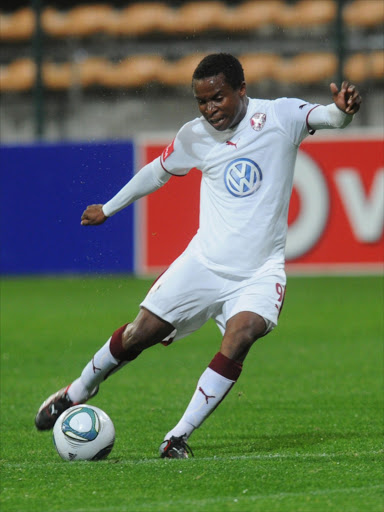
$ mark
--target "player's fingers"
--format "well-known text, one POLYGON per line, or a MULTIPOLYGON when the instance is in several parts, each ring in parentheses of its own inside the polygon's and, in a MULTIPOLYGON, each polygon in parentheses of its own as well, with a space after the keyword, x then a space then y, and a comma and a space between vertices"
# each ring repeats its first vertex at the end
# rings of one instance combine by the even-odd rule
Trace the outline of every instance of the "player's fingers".
POLYGON ((348 105, 350 105, 352 107, 356 107, 356 111, 357 111, 361 103, 361 97, 359 92, 353 85, 350 96, 348 100, 348 105))
POLYGON ((339 90, 336 84, 332 82, 330 85, 330 89, 333 96, 337 95, 339 91, 339 90))
POLYGON ((343 81, 341 87, 341 91, 344 95, 346 93, 349 86, 350 85, 348 81, 343 81))

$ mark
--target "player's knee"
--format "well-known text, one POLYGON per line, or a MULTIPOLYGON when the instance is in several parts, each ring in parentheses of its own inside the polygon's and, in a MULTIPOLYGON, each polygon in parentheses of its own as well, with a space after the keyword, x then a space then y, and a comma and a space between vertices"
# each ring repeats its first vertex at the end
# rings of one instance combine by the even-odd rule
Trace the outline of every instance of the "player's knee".
POLYGON ((251 318, 247 321, 243 322, 241 326, 239 326, 233 336, 238 339, 241 345, 250 347, 258 338, 262 336, 265 331, 266 327, 266 323, 262 317, 257 315, 257 316, 251 318))
POLYGON ((250 349, 257 339, 262 336, 265 331, 266 327, 264 319, 260 316, 256 315, 242 315, 229 324, 222 343, 222 350, 227 356, 236 360, 243 360, 250 349))

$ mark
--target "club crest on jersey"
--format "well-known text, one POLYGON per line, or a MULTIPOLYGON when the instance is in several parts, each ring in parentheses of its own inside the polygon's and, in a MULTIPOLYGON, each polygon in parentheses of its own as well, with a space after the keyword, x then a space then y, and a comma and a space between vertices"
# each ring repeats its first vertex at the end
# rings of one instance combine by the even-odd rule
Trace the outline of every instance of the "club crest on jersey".
POLYGON ((250 121, 252 128, 256 131, 261 131, 265 124, 266 120, 266 114, 262 113, 255 113, 252 117, 250 121))
POLYGON ((245 158, 238 158, 229 163, 225 170, 224 179, 227 190, 234 196, 239 197, 245 197, 250 195, 257 191, 261 185, 262 179, 262 172, 258 165, 252 160, 245 158))
POLYGON ((173 140, 164 150, 162 154, 162 160, 164 161, 173 153, 174 149, 174 144, 175 140, 173 140))

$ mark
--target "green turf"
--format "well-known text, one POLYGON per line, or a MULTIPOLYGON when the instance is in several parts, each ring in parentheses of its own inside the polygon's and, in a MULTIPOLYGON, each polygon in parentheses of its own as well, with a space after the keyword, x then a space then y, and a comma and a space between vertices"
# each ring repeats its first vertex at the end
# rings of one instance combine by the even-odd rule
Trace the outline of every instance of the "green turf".
POLYGON ((104 409, 114 421, 117 433, 116 444, 109 458, 100 462, 63 462, 56 453, 50 432, 36 432, 33 422, 35 412, 44 398, 76 377, 95 351, 118 326, 133 318, 149 282, 122 278, 33 279, 5 279, 1 287, 1 451, 2 465, 0 509, 4 512, 132 512, 226 512, 383 512, 383 474, 382 455, 383 399, 382 394, 383 280, 377 277, 331 278, 290 278, 286 302, 279 326, 272 334, 257 343, 248 357, 241 378, 225 401, 190 440, 196 458, 180 461, 158 460, 157 449, 165 432, 177 422, 191 396, 198 378, 218 349, 221 335, 211 322, 198 333, 167 348, 157 345, 109 380, 91 403, 104 409))

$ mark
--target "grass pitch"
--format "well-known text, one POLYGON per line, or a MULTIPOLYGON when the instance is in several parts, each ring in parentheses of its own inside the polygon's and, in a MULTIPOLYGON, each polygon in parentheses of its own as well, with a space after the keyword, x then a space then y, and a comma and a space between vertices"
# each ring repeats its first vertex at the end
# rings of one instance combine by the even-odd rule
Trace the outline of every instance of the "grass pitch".
POLYGON ((113 419, 117 434, 115 447, 107 460, 98 462, 65 462, 55 453, 51 432, 36 432, 33 418, 43 399, 78 376, 86 362, 115 329, 135 316, 138 304, 148 288, 150 282, 123 277, 117 278, 33 279, 7 279, 2 282, 1 349, 1 511, 6 512, 227 512, 383 512, 382 420, 383 282, 379 277, 289 278, 286 302, 278 329, 255 344, 246 361, 241 378, 221 406, 189 440, 196 457, 180 461, 160 460, 157 451, 163 435, 178 421, 192 395, 198 378, 218 349, 221 337, 215 325, 210 323, 197 333, 167 348, 155 346, 110 379, 91 403, 104 409, 113 419))

